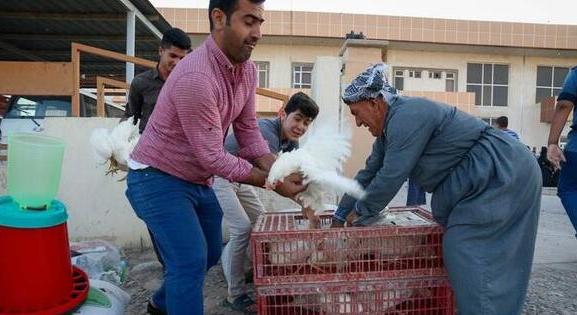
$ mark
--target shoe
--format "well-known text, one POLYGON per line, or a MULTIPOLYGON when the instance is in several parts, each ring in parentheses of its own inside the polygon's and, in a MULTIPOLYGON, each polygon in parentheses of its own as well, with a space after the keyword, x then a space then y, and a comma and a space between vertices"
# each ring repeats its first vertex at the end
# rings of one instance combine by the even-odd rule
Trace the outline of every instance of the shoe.
POLYGON ((167 315, 167 313, 166 313, 159 308, 155 307, 149 299, 147 306, 147 314, 154 315, 167 315))
POLYGON ((257 311, 255 301, 254 301, 246 294, 244 294, 236 298, 233 302, 229 302, 228 298, 225 298, 223 302, 223 306, 231 308, 233 310, 241 312, 248 315, 249 314, 257 314, 257 311))

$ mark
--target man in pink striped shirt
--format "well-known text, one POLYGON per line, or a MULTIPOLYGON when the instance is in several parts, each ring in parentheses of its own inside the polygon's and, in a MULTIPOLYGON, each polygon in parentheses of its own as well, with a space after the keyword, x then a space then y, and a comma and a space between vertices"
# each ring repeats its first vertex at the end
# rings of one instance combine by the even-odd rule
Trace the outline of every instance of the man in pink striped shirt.
MULTIPOLYGON (((221 251, 221 226, 222 212, 211 186, 214 174, 232 181, 262 187, 269 169, 274 159, 258 128, 255 111, 256 67, 248 58, 261 36, 260 28, 263 21, 263 0, 211 0, 209 6, 211 34, 203 44, 179 62, 165 83, 159 95, 155 109, 145 130, 130 159, 126 194, 138 217, 144 221, 151 232, 165 264, 164 283, 151 299, 148 310, 150 314, 203 314, 203 298, 202 291, 206 270, 218 262, 221 251), (222 143, 231 124, 240 147, 237 157, 226 152, 222 143)), ((299 176, 292 176, 276 191, 283 196, 291 197, 304 189, 299 176)))

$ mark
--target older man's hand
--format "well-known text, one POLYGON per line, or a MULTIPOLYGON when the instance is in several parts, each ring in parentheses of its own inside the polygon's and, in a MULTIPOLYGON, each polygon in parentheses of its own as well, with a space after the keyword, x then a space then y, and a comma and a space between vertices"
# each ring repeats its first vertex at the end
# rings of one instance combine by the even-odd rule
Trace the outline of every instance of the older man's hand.
POLYGON ((333 217, 330 228, 337 228, 344 227, 345 222, 339 220, 333 217))
POLYGON ((345 221, 342 221, 334 217, 331 223, 331 228, 336 228, 341 227, 348 226, 353 226, 353 222, 358 218, 358 216, 354 210, 351 210, 350 212, 345 219, 345 221))
POLYGON ((347 216, 346 221, 348 226, 353 226, 353 223, 358 217, 357 213, 354 210, 347 216))

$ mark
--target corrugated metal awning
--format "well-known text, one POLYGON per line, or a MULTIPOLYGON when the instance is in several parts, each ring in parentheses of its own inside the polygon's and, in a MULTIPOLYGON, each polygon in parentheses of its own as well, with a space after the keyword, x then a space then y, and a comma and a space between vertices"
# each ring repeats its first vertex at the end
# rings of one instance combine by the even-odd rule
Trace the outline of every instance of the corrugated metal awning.
MULTIPOLYGON (((1 0, 0 5, 0 61, 71 61, 70 44, 76 42, 121 53, 126 53, 127 14, 128 9, 125 3, 132 5, 145 16, 146 23, 137 18, 136 27, 136 57, 156 60, 158 53, 158 45, 160 40, 147 24, 153 26, 160 34, 170 28, 169 24, 148 0, 42 0, 1 0)), ((82 57, 81 72, 88 79, 95 74, 106 75, 120 79, 124 78, 125 64, 88 55, 82 57)))

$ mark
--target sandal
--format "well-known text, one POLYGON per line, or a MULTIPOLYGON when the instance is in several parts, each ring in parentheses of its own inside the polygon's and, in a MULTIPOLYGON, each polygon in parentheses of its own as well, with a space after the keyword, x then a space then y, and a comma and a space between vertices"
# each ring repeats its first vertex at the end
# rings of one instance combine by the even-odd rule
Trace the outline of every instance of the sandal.
POLYGON ((256 314, 257 311, 255 301, 250 298, 247 294, 244 294, 236 298, 233 302, 229 302, 228 298, 225 298, 223 302, 223 306, 231 308, 233 310, 237 311, 242 312, 245 314, 256 314))

